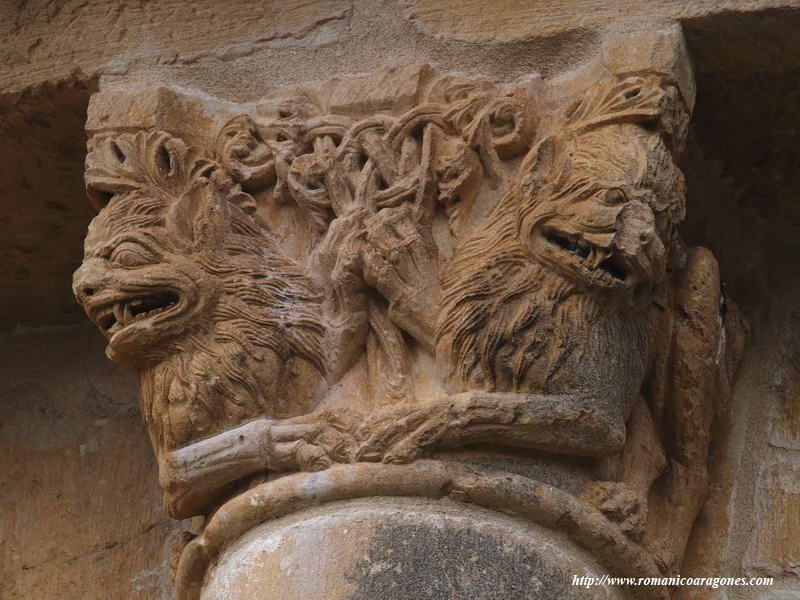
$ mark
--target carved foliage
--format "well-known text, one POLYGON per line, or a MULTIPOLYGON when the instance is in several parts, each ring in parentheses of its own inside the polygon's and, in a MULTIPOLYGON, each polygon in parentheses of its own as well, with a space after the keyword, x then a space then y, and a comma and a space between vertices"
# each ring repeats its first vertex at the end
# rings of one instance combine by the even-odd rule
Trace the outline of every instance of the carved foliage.
POLYGON ((217 140, 216 151, 226 169, 249 191, 275 185, 276 200, 291 198, 302 209, 311 232, 322 234, 332 219, 345 217, 358 210, 374 212, 408 203, 418 215, 433 210, 429 199, 436 198, 450 205, 457 201, 466 180, 477 185, 485 173, 496 186, 501 183, 505 171, 499 161, 526 150, 534 133, 538 113, 532 109, 532 99, 521 89, 504 91, 487 82, 444 77, 433 86, 426 101, 397 116, 378 114, 357 120, 339 115, 325 114, 311 98, 294 98, 262 104, 259 111, 267 115, 237 117, 223 127, 217 140))

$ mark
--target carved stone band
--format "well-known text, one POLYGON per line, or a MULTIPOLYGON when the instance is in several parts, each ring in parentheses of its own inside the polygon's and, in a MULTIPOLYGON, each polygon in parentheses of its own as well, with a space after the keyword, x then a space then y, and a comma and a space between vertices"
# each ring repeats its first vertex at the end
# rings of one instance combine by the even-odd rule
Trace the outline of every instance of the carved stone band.
MULTIPOLYGON (((370 497, 394 497, 445 498, 488 508, 565 532, 619 577, 657 577, 660 571, 650 555, 627 537, 596 508, 552 486, 517 475, 449 462, 421 460, 409 465, 338 465, 319 473, 294 474, 253 488, 227 503, 209 520, 203 533, 185 548, 177 571, 178 600, 199 600, 207 569, 227 547, 260 524, 319 504, 370 497)), ((654 586, 637 590, 638 598, 660 599, 669 597, 665 589, 654 586)))

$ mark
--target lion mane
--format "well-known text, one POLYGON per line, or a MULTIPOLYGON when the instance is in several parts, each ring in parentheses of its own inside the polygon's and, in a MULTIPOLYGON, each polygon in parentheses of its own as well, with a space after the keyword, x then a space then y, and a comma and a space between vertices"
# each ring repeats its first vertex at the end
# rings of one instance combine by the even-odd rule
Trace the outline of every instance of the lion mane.
POLYGON ((140 401, 145 423, 156 448, 176 447, 259 416, 286 417, 291 410, 305 413, 325 372, 323 349, 324 327, 321 317, 321 295, 304 272, 254 219, 254 199, 241 191, 216 164, 162 131, 115 137, 89 157, 89 196, 107 202, 90 228, 90 239, 111 240, 122 233, 135 231, 157 242, 169 267, 170 256, 190 260, 199 270, 199 278, 214 281, 220 295, 178 333, 146 348, 136 366, 140 380, 140 401), (306 405, 295 395, 305 389, 306 405), (109 152, 122 158, 115 164, 108 157, 109 152), (108 174, 110 162, 118 171, 108 174), (102 161, 103 171, 96 165, 102 161))
MULTIPOLYGON (((664 116, 668 92, 656 81, 635 78, 610 82, 591 89, 555 121, 553 134, 544 133, 521 163, 507 191, 479 230, 469 235, 458 245, 442 282, 443 295, 437 330, 437 356, 448 365, 451 389, 478 388, 493 391, 551 393, 594 390, 621 384, 621 394, 635 397, 651 357, 653 314, 647 300, 634 302, 612 287, 595 287, 568 274, 559 265, 543 262, 531 248, 534 233, 552 218, 570 231, 581 231, 580 219, 596 224, 593 208, 586 208, 592 198, 618 187, 637 195, 635 204, 648 205, 654 234, 642 254, 647 254, 646 298, 652 298, 664 284, 664 256, 675 240, 677 224, 683 216, 683 179, 672 160, 665 127, 673 127, 664 116), (660 178, 666 164, 669 177, 660 178)), ((611 240, 615 236, 613 220, 606 232, 611 240)), ((611 253, 610 246, 600 245, 600 251, 611 253)))

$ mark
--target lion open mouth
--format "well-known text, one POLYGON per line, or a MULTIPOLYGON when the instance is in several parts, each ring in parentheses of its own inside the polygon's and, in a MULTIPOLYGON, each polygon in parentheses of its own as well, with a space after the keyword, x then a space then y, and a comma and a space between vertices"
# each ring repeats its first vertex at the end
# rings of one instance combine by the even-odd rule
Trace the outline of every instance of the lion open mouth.
POLYGON ((629 275, 628 269, 617 261, 611 251, 592 244, 578 237, 555 231, 551 231, 544 234, 547 245, 581 275, 610 286, 618 286, 627 280, 629 275))
POLYGON ((97 311, 94 320, 106 336, 110 338, 123 329, 135 323, 139 323, 171 311, 176 307, 180 299, 178 295, 172 292, 163 292, 156 294, 126 298, 116 302, 97 311))

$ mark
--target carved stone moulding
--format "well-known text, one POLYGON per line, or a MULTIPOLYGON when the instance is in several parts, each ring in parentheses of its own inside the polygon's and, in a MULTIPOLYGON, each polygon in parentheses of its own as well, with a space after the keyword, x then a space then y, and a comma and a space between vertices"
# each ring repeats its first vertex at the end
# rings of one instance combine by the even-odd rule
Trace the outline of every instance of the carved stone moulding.
MULTIPOLYGON (((293 475, 250 489, 222 507, 208 522, 202 534, 188 545, 182 555, 177 574, 180 600, 265 597, 248 590, 268 581, 273 594, 288 585, 287 597, 301 597, 298 578, 311 577, 300 564, 298 573, 282 573, 288 562, 311 552, 320 562, 336 560, 339 574, 321 568, 316 591, 324 598, 361 597, 344 583, 366 551, 387 553, 382 566, 402 573, 405 557, 395 556, 397 542, 407 535, 421 537, 410 551, 421 560, 439 560, 435 538, 439 534, 447 546, 470 551, 471 556, 453 558, 474 566, 473 581, 458 584, 475 598, 494 598, 505 589, 514 597, 625 598, 627 593, 611 588, 597 591, 572 586, 572 574, 600 577, 609 572, 622 576, 655 577, 661 572, 651 556, 590 505, 552 486, 503 471, 465 466, 455 462, 421 460, 409 465, 338 465, 318 473, 293 475), (500 532, 492 542, 506 547, 507 557, 515 562, 500 568, 487 556, 478 539, 484 531, 490 539, 494 528, 515 530, 521 539, 500 532), (397 536, 370 545, 357 531, 375 536, 375 521, 382 530, 392 521, 397 536), (311 532, 294 532, 300 523, 321 519, 331 522, 324 535, 331 546, 326 550, 319 539, 320 528, 313 524, 311 532), (352 503, 352 499, 382 497, 382 502, 352 503), (435 533, 450 516, 449 532, 435 533), (413 502, 389 502, 388 497, 413 498, 413 502), (433 523, 416 518, 419 512, 432 516, 433 523), (296 537, 276 553, 287 535, 296 537), (260 562, 262 570, 240 566, 260 562), (474 546, 458 537, 471 535, 474 546), (317 504, 325 509, 309 512, 317 504), (520 576, 520 569, 533 571, 520 576), (299 511, 294 519, 285 517, 299 511)), ((391 580, 393 589, 388 597, 445 597, 416 592, 430 585, 411 573, 391 580)), ((638 597, 667 598, 665 589, 654 586, 638 597)), ((464 564, 457 571, 464 578, 464 564)))
MULTIPOLYGON (((555 81, 533 76, 505 84, 413 65, 276 92, 254 103, 233 103, 174 88, 103 91, 90 104, 87 194, 99 212, 87 234, 84 263, 74 276, 74 294, 108 339, 107 355, 139 373, 142 415, 157 455, 167 508, 175 518, 202 516, 205 522, 186 538, 176 572, 181 600, 271 597, 230 584, 233 563, 288 589, 303 578, 302 572, 253 564, 253 545, 304 527, 297 553, 314 552, 313 522, 348 519, 359 510, 379 521, 394 501, 397 527, 408 533, 414 505, 394 498, 415 498, 470 539, 488 513, 497 532, 517 523, 534 541, 508 543, 549 576, 523 589, 532 595, 540 584, 554 597, 598 597, 566 583, 572 565, 583 564, 585 572, 648 577, 677 570, 707 487, 708 444, 714 417, 729 393, 744 340, 736 306, 725 298, 716 261, 708 249, 686 247, 677 231, 686 209, 683 178, 677 164, 693 102, 691 71, 679 29, 669 27, 605 41, 595 61, 555 81)), ((343 587, 325 597, 360 598, 355 588, 343 587)), ((395 594, 413 594, 413 584, 396 579, 395 594)), ((334 544, 333 529, 319 524, 318 538, 334 544)), ((635 591, 666 599, 669 590, 654 587, 635 591)), ((418 533, 435 536, 430 520, 418 533)), ((495 563, 495 576, 509 575, 495 563)))

